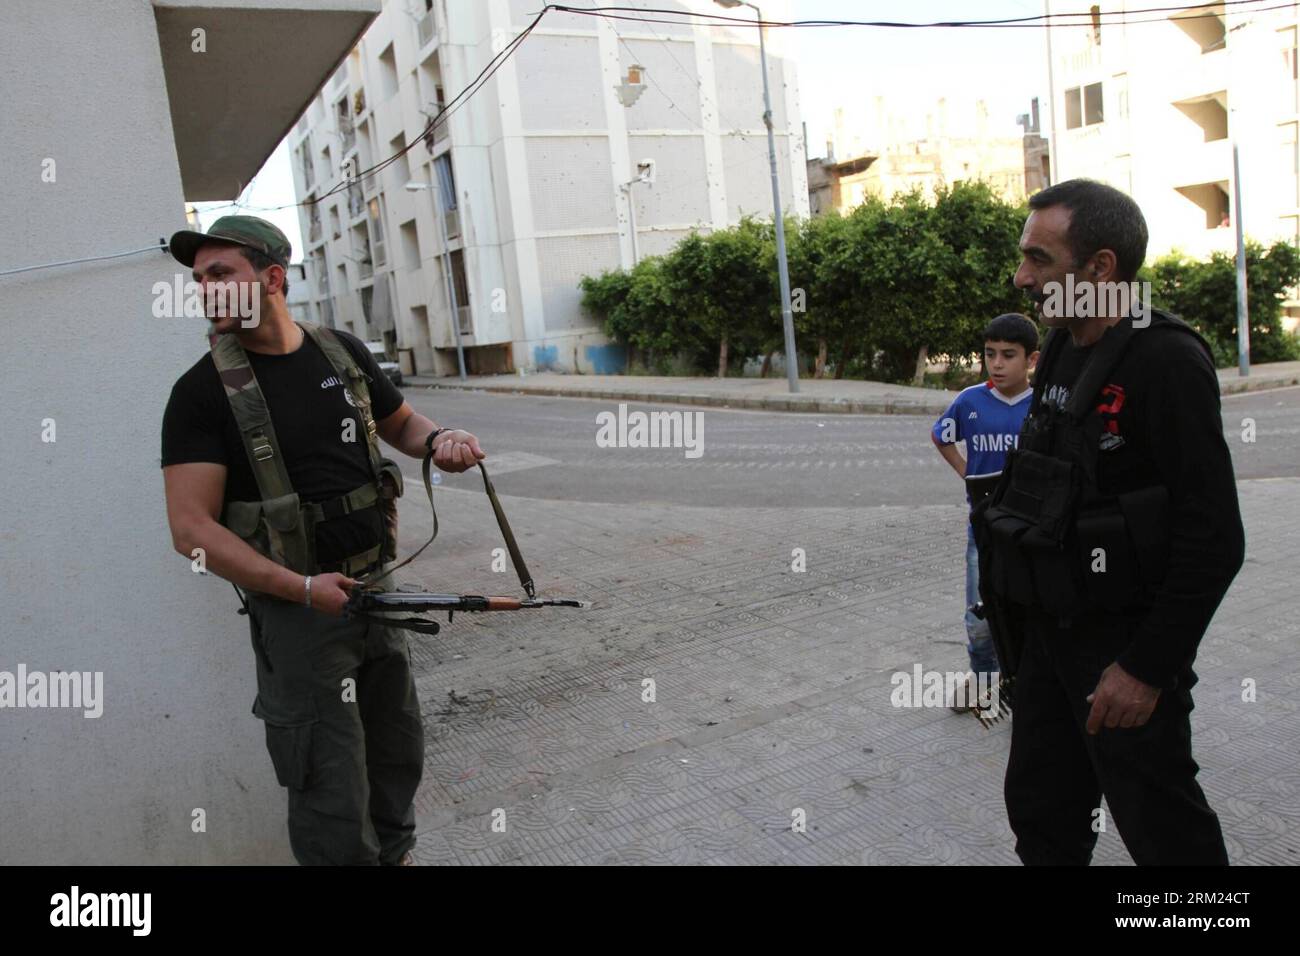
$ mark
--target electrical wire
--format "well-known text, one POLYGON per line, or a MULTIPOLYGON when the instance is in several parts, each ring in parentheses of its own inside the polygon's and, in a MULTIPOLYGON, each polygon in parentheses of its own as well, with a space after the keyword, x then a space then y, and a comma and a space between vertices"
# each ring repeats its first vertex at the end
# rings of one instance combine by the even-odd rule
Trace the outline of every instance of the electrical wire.
MULTIPOLYGON (((1098 14, 1094 20, 1092 12, 1064 12, 1003 19, 925 22, 830 20, 776 21, 670 9, 615 6, 583 8, 551 3, 547 9, 579 15, 653 23, 680 24, 697 19, 721 24, 751 27, 784 28, 866 27, 908 29, 953 28, 991 28, 1064 29, 1203 19, 1222 16, 1220 10, 1264 2, 1264 0, 1221 0, 1191 6, 1153 7, 1098 14), (1134 15, 1184 12, 1198 9, 1207 11, 1183 16, 1158 16, 1145 19, 1131 19, 1134 15), (1086 18, 1071 22, 1057 22, 1067 18, 1086 18)), ((1295 7, 1294 1, 1263 7, 1251 5, 1248 12, 1263 12, 1295 7)))
POLYGON ((86 257, 81 258, 41 264, 0 271, 0 277, 8 276, 33 271, 75 264, 114 259, 130 256, 152 251, 164 251, 168 249, 166 242, 143 248, 120 253, 86 257))

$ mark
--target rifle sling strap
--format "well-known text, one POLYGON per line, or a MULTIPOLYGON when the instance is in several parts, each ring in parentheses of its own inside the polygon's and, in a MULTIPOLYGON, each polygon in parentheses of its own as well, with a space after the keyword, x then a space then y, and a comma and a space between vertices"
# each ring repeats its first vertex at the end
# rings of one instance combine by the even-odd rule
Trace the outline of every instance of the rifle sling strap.
MULTIPOLYGON (((523 589, 530 599, 535 597, 535 586, 492 483, 482 462, 477 463, 482 474, 484 485, 500 530, 523 589)), ((380 575, 378 569, 371 574, 386 577, 412 561, 432 543, 437 536, 439 525, 432 492, 431 469, 433 454, 431 449, 424 457, 422 465, 422 475, 433 519, 433 530, 429 539, 409 556, 380 575)), ((358 584, 363 587, 368 583, 365 579, 359 579, 358 584)))

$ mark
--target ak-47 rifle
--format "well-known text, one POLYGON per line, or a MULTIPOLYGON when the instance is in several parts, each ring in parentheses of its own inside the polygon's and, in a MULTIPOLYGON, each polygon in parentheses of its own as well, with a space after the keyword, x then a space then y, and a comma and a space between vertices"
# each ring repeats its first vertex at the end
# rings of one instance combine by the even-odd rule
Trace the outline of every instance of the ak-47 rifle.
MULTIPOLYGON (((436 621, 418 617, 392 618, 376 616, 386 612, 410 612, 447 611, 449 625, 454 611, 477 612, 518 610, 551 607, 590 608, 591 602, 573 599, 536 598, 533 581, 484 466, 478 462, 488 496, 508 551, 527 598, 432 593, 417 591, 385 591, 361 578, 352 589, 344 610, 350 617, 372 621, 387 626, 433 635, 439 634, 440 626, 436 621)), ((431 448, 423 461, 422 472, 433 518, 432 535, 423 545, 403 561, 378 576, 386 577, 415 558, 435 539, 438 532, 438 521, 433 499, 430 472, 432 453, 431 448)))
POLYGON ((344 608, 351 617, 371 620, 390 626, 431 634, 439 633, 439 623, 421 618, 394 619, 374 617, 377 612, 447 612, 449 625, 455 611, 470 612, 508 611, 549 607, 565 607, 588 608, 592 606, 591 602, 572 599, 548 599, 474 595, 440 594, 424 592, 385 592, 369 590, 359 590, 354 592, 344 608))
POLYGON ((989 561, 991 547, 983 524, 984 515, 1003 480, 1003 474, 989 478, 967 479, 972 508, 970 521, 976 538, 979 557, 979 586, 980 602, 970 608, 971 613, 988 624, 999 666, 998 682, 993 699, 996 703, 991 713, 978 702, 970 711, 987 730, 1011 711, 1014 703, 1015 676, 1019 666, 1024 640, 1023 610, 1000 598, 992 589, 989 561))

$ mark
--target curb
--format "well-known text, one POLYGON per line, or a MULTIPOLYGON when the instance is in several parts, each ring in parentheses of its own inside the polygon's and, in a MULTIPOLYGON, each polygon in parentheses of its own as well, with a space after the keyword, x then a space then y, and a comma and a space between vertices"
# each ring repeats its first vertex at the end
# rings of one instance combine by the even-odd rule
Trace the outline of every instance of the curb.
MULTIPOLYGON (((783 395, 757 397, 709 395, 673 392, 656 393, 566 386, 560 389, 511 384, 468 384, 433 382, 408 382, 404 387, 487 392, 505 394, 609 400, 650 404, 682 404, 737 409, 791 412, 810 414, 880 414, 941 415, 949 405, 947 401, 930 405, 909 398, 865 400, 839 399, 813 396, 783 395)), ((1300 373, 1281 377, 1220 381, 1220 393, 1224 396, 1300 385, 1300 373)))
POLYGON ((1300 374, 1280 378, 1266 379, 1239 378, 1231 379, 1225 383, 1221 381, 1220 386, 1221 395, 1228 395, 1295 386, 1300 384, 1300 374))
POLYGON ((930 406, 910 399, 853 400, 810 396, 791 396, 737 397, 666 392, 661 393, 566 387, 562 389, 530 387, 526 385, 508 385, 433 383, 409 383, 408 387, 490 392, 494 393, 610 400, 650 404, 661 403, 696 405, 725 408, 822 414, 912 414, 921 415, 940 414, 949 406, 947 401, 930 406))

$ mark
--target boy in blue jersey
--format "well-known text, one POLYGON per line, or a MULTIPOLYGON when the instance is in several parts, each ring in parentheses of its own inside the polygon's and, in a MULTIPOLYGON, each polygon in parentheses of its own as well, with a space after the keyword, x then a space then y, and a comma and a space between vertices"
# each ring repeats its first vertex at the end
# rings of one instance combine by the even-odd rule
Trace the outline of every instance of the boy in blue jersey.
MULTIPOLYGON (((1019 431, 1028 411, 1032 392, 1027 377, 1038 357, 1039 332, 1033 322, 1021 314, 1005 314, 994 319, 984 331, 984 361, 989 380, 963 390, 934 425, 931 438, 943 458, 966 483, 968 503, 972 506, 992 490, 1003 468, 1007 452, 1016 446, 1019 431), (966 459, 955 448, 958 441, 966 442, 966 459)), ((965 619, 970 667, 976 676, 999 670, 989 625, 970 611, 979 601, 978 555, 972 529, 967 523, 965 619)), ((960 700, 953 705, 955 710, 969 710, 974 698, 968 692, 964 706, 960 700)))

